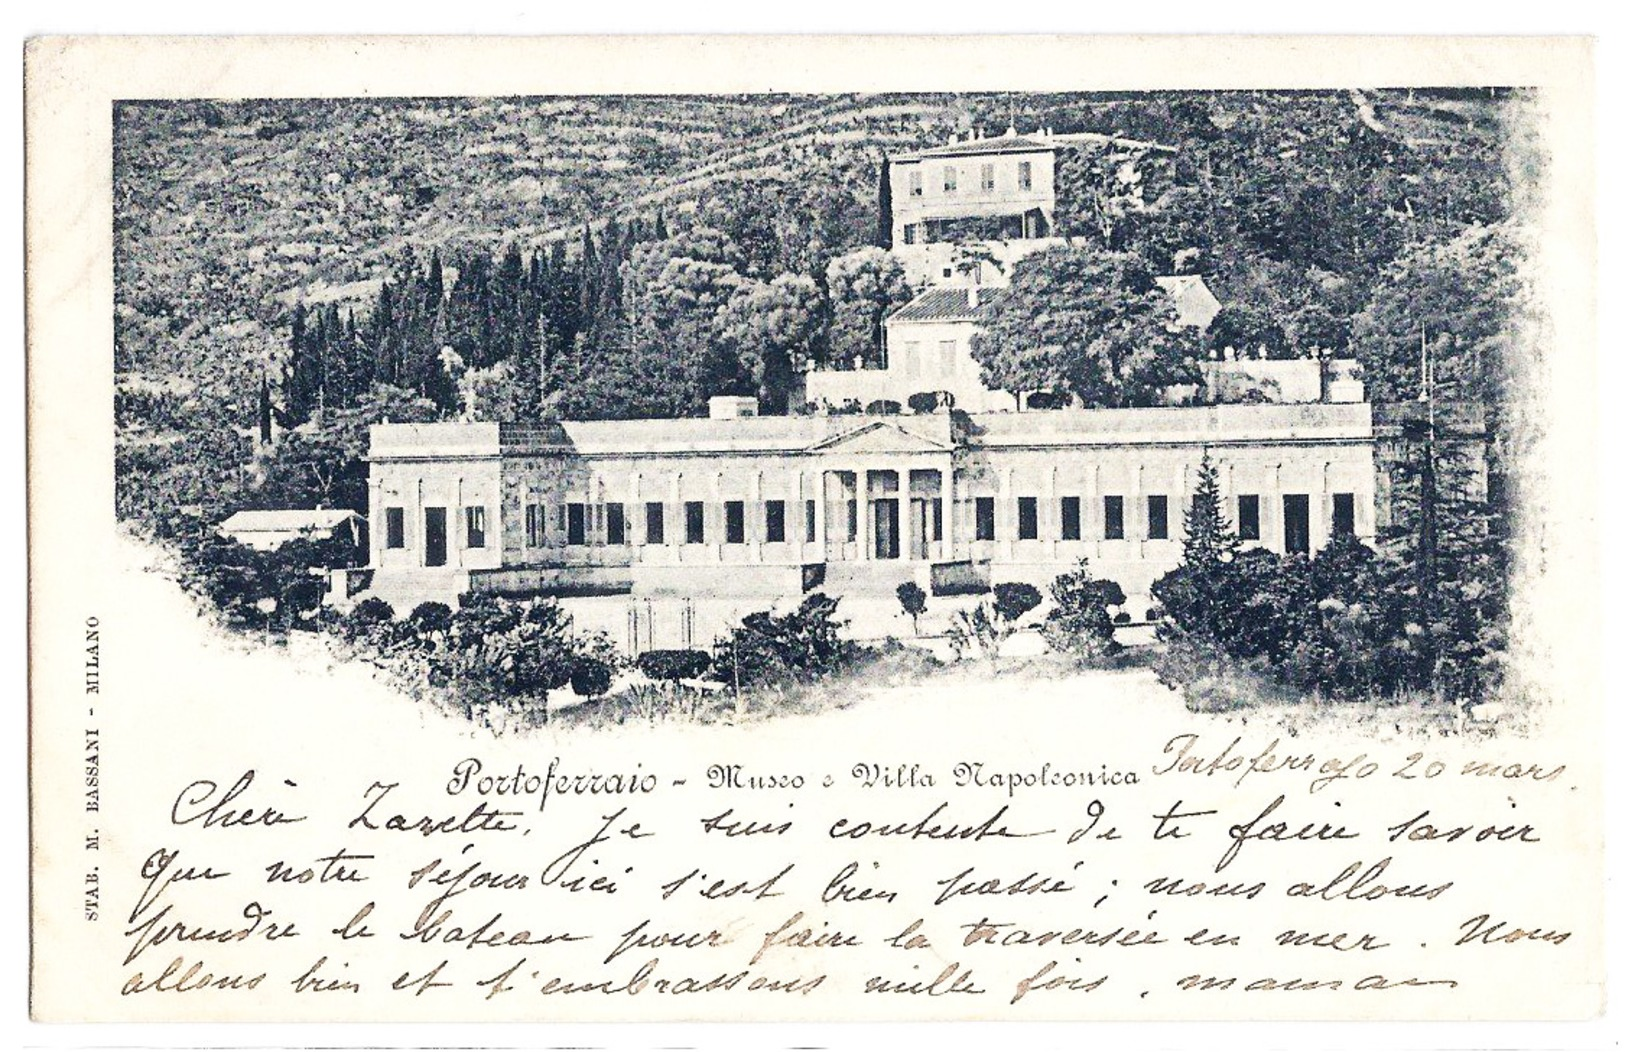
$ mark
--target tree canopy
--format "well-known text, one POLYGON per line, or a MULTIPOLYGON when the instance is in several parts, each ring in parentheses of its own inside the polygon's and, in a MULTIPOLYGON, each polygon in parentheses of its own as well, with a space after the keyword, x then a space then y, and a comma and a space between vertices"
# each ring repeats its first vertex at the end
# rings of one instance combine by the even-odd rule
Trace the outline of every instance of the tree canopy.
POLYGON ((990 387, 1011 391, 1065 391, 1089 407, 1117 407, 1157 403, 1165 386, 1193 380, 1197 347, 1194 337, 1173 327, 1175 310, 1141 256, 1062 245, 1024 258, 1013 267, 1010 287, 992 301, 979 332, 971 341, 971 353, 981 366, 983 379, 990 387))

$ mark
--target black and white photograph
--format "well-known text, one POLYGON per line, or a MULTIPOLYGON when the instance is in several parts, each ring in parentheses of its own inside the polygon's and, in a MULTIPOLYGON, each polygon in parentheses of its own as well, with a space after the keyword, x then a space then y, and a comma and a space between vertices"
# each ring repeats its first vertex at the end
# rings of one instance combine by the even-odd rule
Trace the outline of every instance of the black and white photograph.
MULTIPOLYGON (((30 197, 32 252, 50 215, 71 216, 28 293, 51 317, 30 330, 35 544, 85 552, 36 584, 34 926, 80 939, 71 973, 48 946, 34 961, 35 1015, 60 1020, 886 1020, 1583 1018, 1601 1009, 1601 877, 1591 515, 1568 499, 1592 452, 1583 394, 1595 351, 1587 315, 1589 51, 1572 41, 1306 43, 1185 41, 1191 55, 1252 54, 1260 76, 1193 74, 1169 42, 788 40, 466 41, 371 41, 323 82, 337 40, 242 42, 209 81, 111 42, 43 41, 33 54, 41 108, 71 98, 102 165, 30 197), (142 71, 87 74, 100 46, 142 71), (66 532, 41 538, 40 522, 59 503, 66 532), (871 71, 889 46, 906 78, 871 71), (299 77, 270 75, 305 46, 299 77)), ((31 151, 31 189, 69 163, 67 146, 31 151)), ((153 41, 153 56, 215 58, 206 42, 153 41)))
POLYGON ((119 103, 114 113, 117 513, 131 535, 171 554, 180 583, 225 627, 280 646, 307 634, 381 670, 413 697, 504 732, 556 720, 600 726, 633 719, 738 720, 862 703, 872 684, 943 689, 990 673, 1065 680, 1205 711, 1342 707, 1365 717, 1494 729, 1525 714, 1533 687, 1507 674, 1519 452, 1530 426, 1517 392, 1540 369, 1539 303, 1524 266, 1545 165, 1531 93, 1508 86, 1472 89, 294 100, 162 100, 119 103))

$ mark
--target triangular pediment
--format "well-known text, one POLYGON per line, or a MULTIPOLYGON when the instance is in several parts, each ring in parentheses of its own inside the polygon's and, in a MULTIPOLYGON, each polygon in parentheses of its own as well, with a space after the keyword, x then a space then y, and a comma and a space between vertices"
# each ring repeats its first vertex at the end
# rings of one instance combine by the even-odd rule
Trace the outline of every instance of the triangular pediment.
POLYGON ((951 452, 950 446, 914 433, 887 421, 877 421, 825 439, 809 447, 809 452, 827 452, 875 454, 939 453, 951 452))

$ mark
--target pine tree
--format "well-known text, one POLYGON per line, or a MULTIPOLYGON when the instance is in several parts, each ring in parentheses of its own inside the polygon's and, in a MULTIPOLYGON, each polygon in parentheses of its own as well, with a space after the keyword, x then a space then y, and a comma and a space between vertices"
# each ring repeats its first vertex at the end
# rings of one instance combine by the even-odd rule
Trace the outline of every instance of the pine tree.
POLYGON ((1205 449, 1190 506, 1184 514, 1183 563, 1153 583, 1151 592, 1163 606, 1166 618, 1157 631, 1164 638, 1195 637, 1221 641, 1230 638, 1231 617, 1235 612, 1227 609, 1237 571, 1235 558, 1240 544, 1223 512, 1217 471, 1205 449))
POLYGON ((1184 516, 1183 558, 1186 565, 1202 571, 1232 560, 1238 548, 1238 539, 1224 513, 1218 482, 1218 473, 1208 453, 1204 450, 1191 503, 1184 516))

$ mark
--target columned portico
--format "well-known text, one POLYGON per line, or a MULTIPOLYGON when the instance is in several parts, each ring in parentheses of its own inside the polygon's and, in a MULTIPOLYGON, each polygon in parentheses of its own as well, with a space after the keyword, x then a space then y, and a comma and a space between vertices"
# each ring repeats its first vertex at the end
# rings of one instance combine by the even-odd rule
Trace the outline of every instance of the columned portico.
POLYGON ((368 499, 379 588, 418 598, 424 588, 470 584, 475 591, 784 596, 819 587, 834 593, 888 594, 900 580, 930 580, 945 590, 1014 579, 1045 586, 1087 556, 1092 570, 1138 596, 1179 560, 1178 529, 1204 452, 1217 465, 1232 522, 1244 501, 1252 543, 1275 550, 1319 550, 1337 528, 1368 538, 1375 519, 1370 409, 1366 405, 1265 405, 989 414, 950 419, 946 414, 575 422, 544 428, 486 424, 381 425, 374 431, 368 499))

